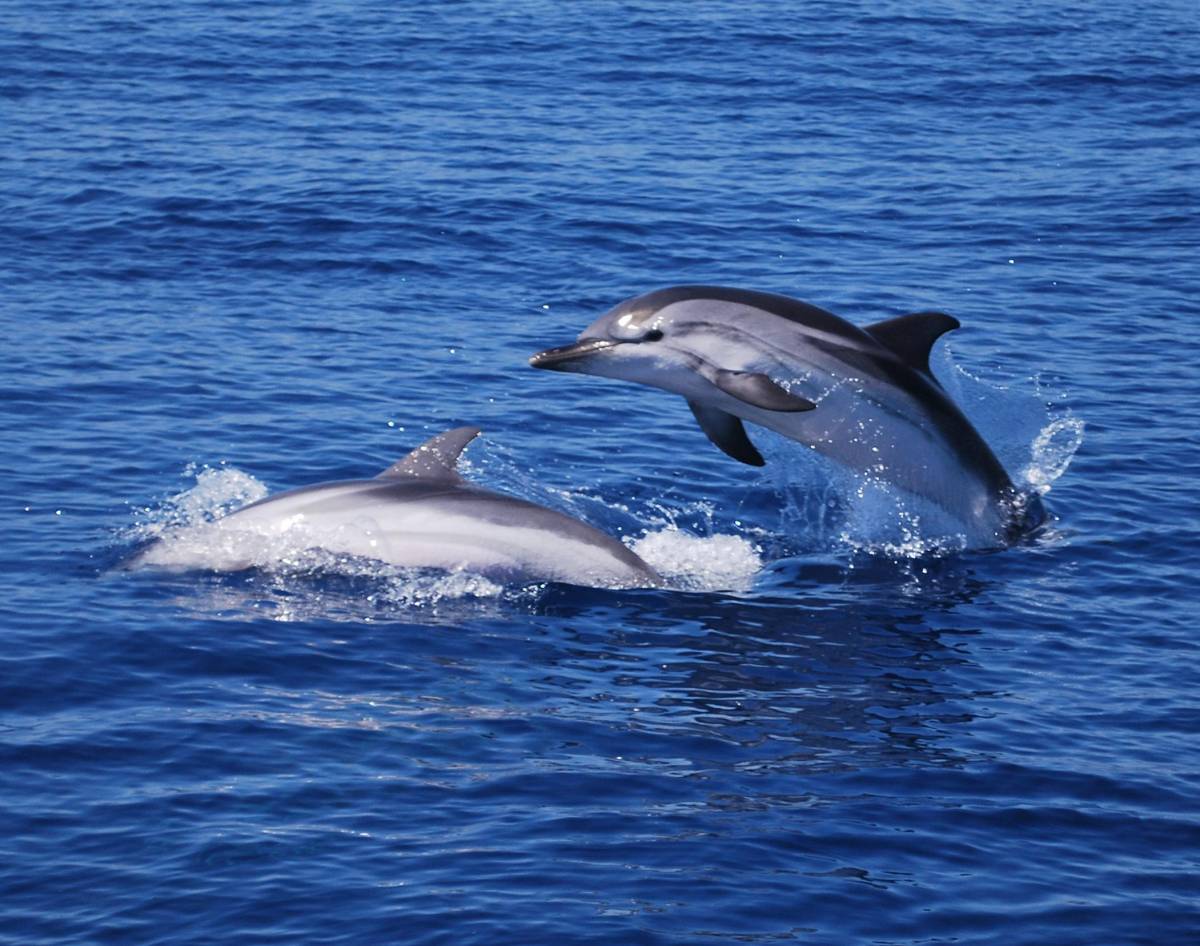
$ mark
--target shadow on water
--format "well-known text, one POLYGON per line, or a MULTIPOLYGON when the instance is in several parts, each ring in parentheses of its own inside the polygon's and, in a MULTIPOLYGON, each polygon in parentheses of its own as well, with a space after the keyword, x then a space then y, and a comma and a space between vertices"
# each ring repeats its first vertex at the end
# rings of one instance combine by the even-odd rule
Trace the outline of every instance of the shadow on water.
POLYGON ((752 600, 725 595, 640 593, 614 604, 610 596, 559 588, 548 589, 537 610, 556 622, 540 621, 545 633, 560 637, 560 646, 544 657, 550 673, 544 680, 595 702, 622 707, 613 717, 638 733, 693 737, 739 768, 776 773, 857 769, 878 765, 953 765, 964 761, 942 742, 948 727, 971 721, 971 701, 984 694, 971 687, 968 638, 979 632, 944 626, 955 609, 976 599, 987 588, 968 568, 943 561, 930 564, 919 580, 908 568, 872 562, 847 572, 832 565, 804 566, 808 593, 759 594, 752 600))
MULTIPOLYGON (((446 721, 474 719, 483 706, 526 721, 551 717, 594 746, 587 767, 623 771, 636 756, 653 768, 779 776, 900 766, 956 766, 967 761, 945 736, 974 718, 973 701, 990 693, 979 689, 969 641, 980 632, 956 626, 953 614, 987 594, 989 582, 980 575, 994 555, 952 556, 896 560, 861 554, 853 557, 800 557, 772 562, 751 593, 601 590, 554 584, 505 589, 476 576, 351 574, 317 569, 305 574, 252 571, 230 575, 113 575, 132 595, 166 599, 188 617, 210 623, 269 627, 272 639, 283 642, 283 655, 306 653, 332 635, 348 643, 355 660, 408 667, 404 703, 434 706, 446 721), (466 694, 447 665, 474 681, 466 694)), ((543 748, 533 753, 546 767, 576 769, 578 754, 543 748)), ((271 673, 285 673, 286 658, 271 673)))

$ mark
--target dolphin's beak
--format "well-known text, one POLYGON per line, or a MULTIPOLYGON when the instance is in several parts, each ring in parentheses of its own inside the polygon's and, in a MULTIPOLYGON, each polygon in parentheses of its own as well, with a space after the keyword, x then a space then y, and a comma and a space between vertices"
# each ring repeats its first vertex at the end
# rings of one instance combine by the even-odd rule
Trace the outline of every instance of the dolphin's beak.
POLYGON ((570 345, 549 349, 535 354, 528 359, 531 366, 550 370, 570 371, 578 361, 596 353, 616 346, 619 342, 598 338, 584 338, 570 345))

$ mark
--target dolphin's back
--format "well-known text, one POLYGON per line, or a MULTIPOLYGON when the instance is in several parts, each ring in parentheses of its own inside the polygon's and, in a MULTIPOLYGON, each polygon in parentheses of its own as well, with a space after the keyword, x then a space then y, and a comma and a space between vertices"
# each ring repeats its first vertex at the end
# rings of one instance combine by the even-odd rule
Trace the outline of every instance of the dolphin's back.
MULTIPOLYGON (((331 482, 285 491, 248 505, 215 523, 226 545, 240 534, 255 542, 274 535, 285 545, 303 544, 336 553, 372 558, 405 567, 464 570, 500 579, 556 580, 577 584, 621 587, 648 586, 661 583, 655 571, 622 543, 589 525, 564 514, 518 498, 495 493, 464 482, 389 478, 331 482)), ((170 549, 165 544, 142 555, 145 564, 170 565, 170 549)), ((235 560, 219 570, 246 567, 256 562, 235 560)))
POLYGON ((832 336, 840 336, 848 342, 870 344, 871 338, 862 329, 834 314, 804 301, 773 293, 729 287, 698 285, 683 285, 655 290, 630 299, 618 305, 612 314, 618 317, 627 313, 654 312, 679 302, 698 300, 707 300, 750 307, 832 336))

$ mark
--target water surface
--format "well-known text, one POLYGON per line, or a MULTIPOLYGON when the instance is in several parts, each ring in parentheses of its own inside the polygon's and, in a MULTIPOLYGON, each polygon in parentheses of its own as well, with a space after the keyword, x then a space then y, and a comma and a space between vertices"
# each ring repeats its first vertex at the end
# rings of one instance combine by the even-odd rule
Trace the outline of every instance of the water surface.
POLYGON ((0 941, 14 943, 433 943, 1180 944, 1196 941, 1200 782, 1196 732, 1197 472, 1200 44, 1190 3, 670 5, 650 1, 599 5, 456 3, 422 9, 375 3, 0 5, 0 316, 9 345, 3 371, 4 593, 0 603, 0 941), (838 475, 780 439, 753 433, 770 461, 761 471, 733 463, 707 444, 681 399, 642 387, 528 370, 528 354, 569 338, 619 299, 663 284, 720 283, 795 294, 862 324, 921 309, 951 311, 965 326, 939 347, 934 367, 1016 475, 1044 488, 1052 522, 1036 539, 1000 553, 950 552, 876 496, 857 503, 838 475), (581 516, 671 567, 682 590, 623 592, 395 575, 363 564, 310 561, 234 575, 115 574, 110 569, 150 531, 193 523, 269 489, 375 474, 431 434, 468 422, 487 432, 467 456, 472 479, 581 516))

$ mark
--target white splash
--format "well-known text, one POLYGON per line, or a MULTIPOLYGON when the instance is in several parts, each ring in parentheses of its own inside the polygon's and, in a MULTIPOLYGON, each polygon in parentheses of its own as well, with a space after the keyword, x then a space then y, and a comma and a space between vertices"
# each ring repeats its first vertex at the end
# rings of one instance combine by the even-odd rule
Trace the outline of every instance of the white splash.
POLYGON ((758 549, 748 540, 740 536, 723 534, 698 536, 684 532, 672 525, 658 531, 652 532, 629 542, 631 549, 663 576, 671 586, 688 591, 748 591, 764 565, 758 549))
POLYGON ((209 523, 268 494, 268 488, 256 478, 235 468, 227 467, 212 468, 190 465, 184 473, 195 477, 195 485, 170 496, 157 505, 136 510, 138 521, 129 531, 128 539, 147 539, 156 538, 179 529, 209 523))
POLYGON ((252 566, 269 567, 290 571, 312 571, 318 564, 317 557, 331 558, 328 554, 312 548, 311 538, 298 529, 290 528, 272 534, 226 529, 220 521, 226 515, 268 495, 269 490, 262 482, 249 474, 232 467, 197 467, 188 466, 185 475, 194 475, 196 484, 165 499, 159 505, 138 509, 139 522, 130 531, 129 538, 144 540, 158 539, 136 558, 137 563, 180 570, 191 569, 236 570, 252 566))
POLYGON ((1068 415, 1051 421, 1038 433, 1031 446, 1031 458, 1019 476, 1038 496, 1049 492, 1053 483, 1064 474, 1083 441, 1085 424, 1081 419, 1068 415))

